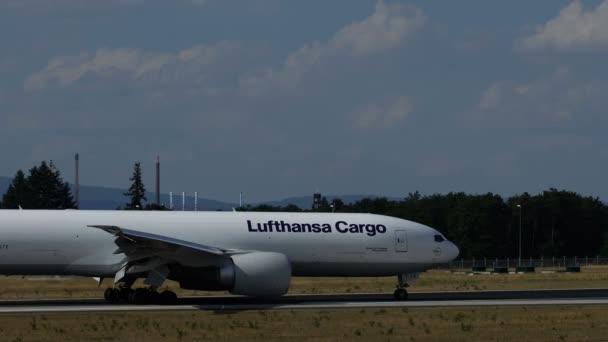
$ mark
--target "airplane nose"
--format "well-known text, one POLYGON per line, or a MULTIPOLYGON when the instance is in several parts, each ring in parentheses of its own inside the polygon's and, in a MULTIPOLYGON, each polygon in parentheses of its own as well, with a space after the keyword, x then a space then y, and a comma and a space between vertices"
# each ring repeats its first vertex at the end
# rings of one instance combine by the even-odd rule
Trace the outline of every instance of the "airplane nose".
POLYGON ((449 241, 449 246, 447 255, 449 259, 449 262, 457 258, 459 254, 459 249, 454 243, 450 242, 449 241))

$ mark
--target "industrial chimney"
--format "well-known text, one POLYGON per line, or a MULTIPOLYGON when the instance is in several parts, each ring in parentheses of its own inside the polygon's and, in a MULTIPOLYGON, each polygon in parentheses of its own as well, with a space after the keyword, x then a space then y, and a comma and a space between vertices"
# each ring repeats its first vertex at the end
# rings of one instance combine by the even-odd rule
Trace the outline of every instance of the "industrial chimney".
POLYGON ((313 200, 312 209, 313 211, 317 211, 321 209, 322 203, 322 196, 320 192, 318 191, 316 191, 313 195, 313 200))
POLYGON ((74 184, 75 196, 75 200, 76 208, 79 208, 79 155, 77 152, 75 155, 75 180, 74 184))
POLYGON ((156 169, 156 189, 155 187, 156 194, 156 203, 159 207, 161 205, 160 192, 160 158, 161 157, 157 156, 156 169))

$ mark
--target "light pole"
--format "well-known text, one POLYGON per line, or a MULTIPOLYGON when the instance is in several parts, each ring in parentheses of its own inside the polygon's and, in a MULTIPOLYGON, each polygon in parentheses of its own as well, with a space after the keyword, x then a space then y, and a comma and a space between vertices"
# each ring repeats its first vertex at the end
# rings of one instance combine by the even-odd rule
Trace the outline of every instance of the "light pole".
POLYGON ((518 262, 518 266, 521 266, 522 245, 522 207, 519 203, 517 206, 519 209, 519 245, 518 262))

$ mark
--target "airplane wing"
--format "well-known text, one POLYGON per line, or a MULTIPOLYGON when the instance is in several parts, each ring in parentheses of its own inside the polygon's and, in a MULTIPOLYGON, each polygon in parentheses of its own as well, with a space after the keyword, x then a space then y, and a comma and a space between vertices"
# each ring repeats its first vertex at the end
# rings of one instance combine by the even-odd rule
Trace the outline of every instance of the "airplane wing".
MULTIPOLYGON (((103 225, 89 225, 88 227, 101 229, 118 237, 116 244, 122 249, 125 244, 135 244, 139 246, 140 251, 147 249, 151 249, 174 250, 180 248, 184 248, 219 256, 227 254, 227 250, 195 243, 170 237, 123 228, 117 226, 103 225)), ((119 253, 124 251, 118 251, 119 253)))
POLYGON ((139 231, 111 225, 88 225, 88 227, 100 229, 117 237, 115 243, 118 247, 114 254, 124 254, 126 258, 121 268, 115 276, 115 283, 119 282, 129 273, 149 272, 150 276, 146 280, 146 284, 162 284, 169 272, 167 265, 174 263, 192 266, 192 262, 199 262, 203 260, 209 260, 243 252, 235 250, 228 250, 156 234, 139 231))

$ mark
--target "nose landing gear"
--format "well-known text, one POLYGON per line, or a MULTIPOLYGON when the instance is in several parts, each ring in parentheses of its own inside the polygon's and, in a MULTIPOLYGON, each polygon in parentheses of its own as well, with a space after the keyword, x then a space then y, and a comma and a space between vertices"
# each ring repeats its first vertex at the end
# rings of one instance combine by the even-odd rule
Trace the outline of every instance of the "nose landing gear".
POLYGON ((398 277, 398 281, 397 288, 394 292, 394 297, 395 299, 400 301, 404 301, 408 299, 408 293, 406 289, 406 288, 410 286, 406 283, 407 279, 412 278, 407 274, 399 274, 398 277))
POLYGON ((404 288, 399 288, 394 291, 394 297, 395 299, 400 301, 404 301, 408 299, 408 293, 406 289, 404 288))

